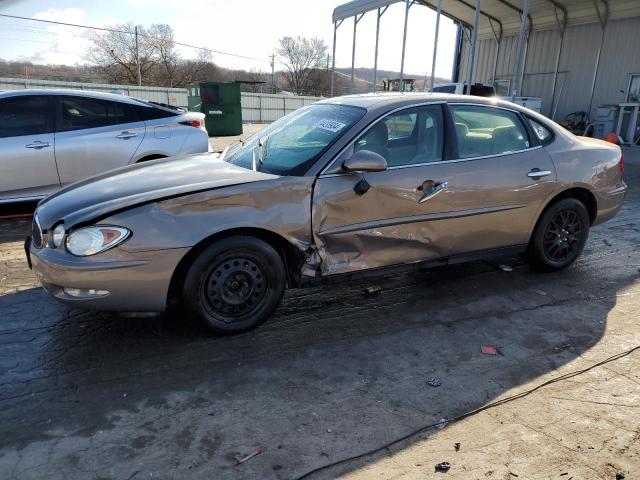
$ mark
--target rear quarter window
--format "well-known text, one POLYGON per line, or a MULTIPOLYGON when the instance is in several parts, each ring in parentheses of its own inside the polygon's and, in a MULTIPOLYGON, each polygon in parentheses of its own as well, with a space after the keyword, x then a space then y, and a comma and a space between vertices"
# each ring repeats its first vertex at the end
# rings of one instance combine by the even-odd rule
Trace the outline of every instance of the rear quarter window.
POLYGON ((529 117, 526 117, 535 135, 539 140, 542 145, 546 145, 550 143, 553 139, 553 135, 551 131, 545 126, 529 117))

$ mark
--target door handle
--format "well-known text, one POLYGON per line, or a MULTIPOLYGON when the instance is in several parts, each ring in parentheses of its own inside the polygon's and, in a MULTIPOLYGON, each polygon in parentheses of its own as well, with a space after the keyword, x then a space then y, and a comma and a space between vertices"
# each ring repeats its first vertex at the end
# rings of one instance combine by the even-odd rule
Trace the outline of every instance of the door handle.
POLYGON ((418 191, 423 191, 423 196, 419 199, 419 203, 423 203, 434 197, 444 190, 448 187, 448 182, 444 182, 438 183, 433 184, 432 188, 428 190, 425 189, 425 184, 432 183, 431 181, 425 181, 422 185, 418 187, 418 191))
POLYGON ((548 170, 541 170, 538 168, 533 168, 532 170, 528 172, 527 176, 530 178, 537 180, 546 176, 550 176, 552 172, 548 170))
POLYGON ((138 136, 137 135, 137 133, 125 131, 123 131, 123 132, 117 135, 116 134, 116 138, 122 139, 126 139, 134 137, 138 136))
POLYGON ((51 146, 50 143, 46 142, 39 141, 35 141, 31 143, 24 146, 27 148, 36 149, 40 149, 51 146))

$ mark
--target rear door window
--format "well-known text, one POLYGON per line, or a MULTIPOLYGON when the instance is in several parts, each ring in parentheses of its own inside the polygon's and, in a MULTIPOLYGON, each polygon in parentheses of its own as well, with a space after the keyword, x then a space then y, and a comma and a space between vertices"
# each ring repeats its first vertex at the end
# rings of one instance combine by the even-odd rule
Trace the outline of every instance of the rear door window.
POLYGON ((49 96, 41 95, 21 95, 17 96, 0 99, 0 138, 17 136, 34 135, 52 132, 52 112, 49 106, 49 96))
POLYGON ((58 130, 63 131, 67 131, 96 128, 120 124, 132 123, 140 120, 134 107, 128 104, 124 103, 92 98, 86 97, 66 96, 62 96, 60 101, 61 107, 60 119, 59 123, 58 130))
POLYGON ((460 158, 469 158, 493 155, 507 154, 524 150, 530 147, 528 134, 517 113, 505 109, 481 106, 461 105, 449 105, 453 116, 458 145, 458 153, 460 158))
POLYGON ((61 115, 59 129, 64 131, 96 128, 110 125, 111 121, 109 118, 108 105, 107 101, 84 97, 61 97, 61 115))
POLYGON ((114 124, 120 124, 133 123, 139 121, 137 113, 135 109, 132 105, 125 103, 113 102, 109 102, 109 116, 113 123, 114 124))

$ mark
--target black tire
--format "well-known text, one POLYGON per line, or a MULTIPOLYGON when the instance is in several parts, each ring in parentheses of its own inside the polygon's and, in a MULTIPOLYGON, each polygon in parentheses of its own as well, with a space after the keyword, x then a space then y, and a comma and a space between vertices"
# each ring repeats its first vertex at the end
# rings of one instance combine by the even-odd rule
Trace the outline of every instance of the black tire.
POLYGON ((529 247, 528 258, 531 267, 540 271, 553 271, 563 269, 572 264, 581 253, 587 240, 590 226, 590 216, 584 204, 575 198, 566 198, 558 201, 550 206, 544 213, 539 220, 534 231, 529 247))
POLYGON ((283 296, 286 280, 284 264, 276 251, 268 244, 258 238, 247 236, 233 236, 221 240, 208 247, 198 256, 190 267, 185 278, 182 297, 184 306, 187 310, 213 332, 227 334, 244 332, 257 327, 267 320, 276 309, 283 296))

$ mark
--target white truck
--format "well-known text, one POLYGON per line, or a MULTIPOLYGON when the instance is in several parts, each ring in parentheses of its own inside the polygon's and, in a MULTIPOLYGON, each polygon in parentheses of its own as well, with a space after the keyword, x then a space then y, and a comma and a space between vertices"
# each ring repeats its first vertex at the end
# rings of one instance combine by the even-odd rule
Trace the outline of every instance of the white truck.
MULTIPOLYGON (((516 96, 515 99, 510 96, 497 96, 494 87, 492 86, 480 84, 473 84, 471 87, 471 95, 487 97, 496 97, 502 100, 510 101, 540 113, 542 109, 542 99, 539 97, 534 97, 516 96)), ((462 83, 451 83, 449 84, 439 85, 434 87, 432 91, 441 93, 464 94, 466 89, 466 84, 462 83)))

